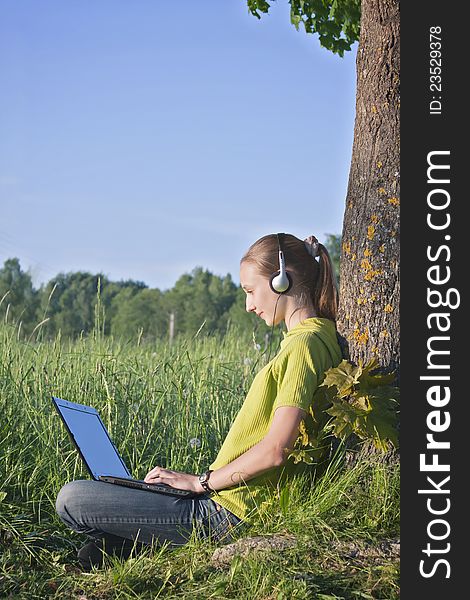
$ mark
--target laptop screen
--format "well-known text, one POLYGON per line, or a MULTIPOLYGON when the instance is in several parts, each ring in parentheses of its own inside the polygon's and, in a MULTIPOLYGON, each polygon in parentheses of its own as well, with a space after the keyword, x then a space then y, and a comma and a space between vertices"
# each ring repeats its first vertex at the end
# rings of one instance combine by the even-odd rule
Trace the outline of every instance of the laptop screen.
POLYGON ((54 403, 60 414, 91 475, 96 479, 102 475, 109 475, 121 477, 129 477, 130 475, 124 463, 115 448, 103 423, 96 410, 90 407, 55 398, 53 398, 54 403))

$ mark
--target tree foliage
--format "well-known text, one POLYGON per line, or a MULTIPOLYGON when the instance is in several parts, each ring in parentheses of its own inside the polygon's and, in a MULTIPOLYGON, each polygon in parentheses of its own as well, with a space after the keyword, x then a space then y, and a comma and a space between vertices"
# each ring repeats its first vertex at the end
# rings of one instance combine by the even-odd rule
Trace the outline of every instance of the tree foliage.
MULTIPOLYGON (((333 52, 343 56, 345 51, 349 51, 353 43, 359 40, 361 0, 289 0, 291 22, 298 30, 302 24, 307 33, 318 34, 320 45, 333 52)), ((262 13, 268 13, 271 3, 266 0, 247 0, 248 10, 259 19, 262 13)))
MULTIPOLYGON (((59 274, 37 290, 34 289, 30 274, 22 271, 18 258, 7 259, 0 271, 0 301, 4 295, 1 312, 7 315, 10 322, 20 323, 24 333, 30 334, 39 323, 44 322, 40 330, 42 336, 52 339, 60 332, 62 336, 71 338, 92 332, 98 319, 101 333, 125 339, 161 339, 169 336, 170 319, 174 320, 174 335, 224 334, 230 325, 255 334, 257 344, 265 345, 272 331, 252 313, 247 313, 245 307, 245 294, 241 287, 235 284, 230 274, 218 276, 201 267, 194 268, 192 272, 181 275, 173 287, 167 290, 151 289, 143 282, 134 280, 112 281, 102 274, 93 274, 81 271, 59 274)), ((325 243, 338 274, 339 266, 340 235, 327 234, 325 243)))
MULTIPOLYGON (((193 335, 200 331, 204 334, 224 333, 230 324, 251 330, 256 328, 254 316, 245 312, 244 291, 234 283, 230 275, 218 276, 198 266, 190 273, 183 274, 170 290, 149 289, 143 282, 131 280, 115 282, 109 280, 105 275, 82 272, 60 273, 37 290, 34 289, 30 275, 22 271, 19 260, 13 258, 6 260, 0 272, 0 301, 3 297, 2 314, 11 322, 21 326, 23 332, 30 334, 41 321, 41 335, 51 339, 60 332, 63 337, 74 337, 91 332, 96 326, 97 317, 101 332, 125 339, 149 339, 164 338, 169 335, 170 316, 174 315, 175 335, 193 335)), ((266 328, 260 327, 259 331, 263 333, 266 328)))
POLYGON ((19 258, 12 258, 5 261, 3 268, 0 271, 0 300, 4 306, 8 317, 13 320, 24 324, 24 328, 27 333, 30 330, 35 318, 38 302, 38 295, 33 286, 30 274, 22 271, 19 258))
POLYGON ((324 244, 329 253, 337 280, 339 281, 340 267, 341 245, 341 235, 337 234, 327 234, 324 244))
POLYGON ((100 276, 82 272, 60 274, 52 281, 47 284, 40 295, 40 310, 45 318, 49 317, 48 329, 55 334, 60 330, 64 336, 70 336, 91 330, 94 323, 94 308, 98 282, 100 276))
POLYGON ((116 310, 113 318, 111 322, 111 331, 113 335, 127 339, 138 337, 145 333, 145 336, 154 338, 163 337, 168 329, 168 323, 166 315, 162 309, 162 293, 157 289, 144 289, 136 291, 131 288, 125 288, 113 300, 116 310))

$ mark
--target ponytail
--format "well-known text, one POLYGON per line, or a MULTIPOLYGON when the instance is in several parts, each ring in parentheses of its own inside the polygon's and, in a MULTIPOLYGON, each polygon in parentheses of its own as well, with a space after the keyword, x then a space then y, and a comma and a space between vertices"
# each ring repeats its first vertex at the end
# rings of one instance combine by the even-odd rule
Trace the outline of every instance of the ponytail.
POLYGON ((313 304, 319 316, 336 321, 338 306, 338 292, 335 272, 327 249, 323 244, 319 244, 318 251, 318 274, 315 285, 313 295, 313 304))

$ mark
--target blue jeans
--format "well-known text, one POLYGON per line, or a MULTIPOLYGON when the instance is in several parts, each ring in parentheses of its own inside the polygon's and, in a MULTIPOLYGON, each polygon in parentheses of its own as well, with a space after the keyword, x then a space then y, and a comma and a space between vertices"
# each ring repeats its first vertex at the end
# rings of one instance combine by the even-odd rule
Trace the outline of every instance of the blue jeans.
POLYGON ((145 491, 93 480, 77 480, 64 485, 57 496, 56 509, 59 516, 64 523, 76 532, 85 534, 93 538, 101 538, 111 535, 147 544, 168 542, 173 546, 184 545, 195 530, 198 537, 224 543, 233 540, 233 528, 242 521, 232 513, 219 505, 208 496, 203 494, 189 498, 173 496, 145 491))

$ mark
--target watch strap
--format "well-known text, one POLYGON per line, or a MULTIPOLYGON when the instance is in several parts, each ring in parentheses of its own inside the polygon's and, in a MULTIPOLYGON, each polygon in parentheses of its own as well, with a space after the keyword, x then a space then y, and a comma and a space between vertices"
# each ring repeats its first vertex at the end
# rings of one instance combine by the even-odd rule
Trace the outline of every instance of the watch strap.
POLYGON ((212 470, 207 470, 207 471, 200 475, 199 477, 199 481, 201 485, 205 491, 211 493, 215 491, 210 487, 208 482, 210 477, 210 475, 212 472, 212 470))

